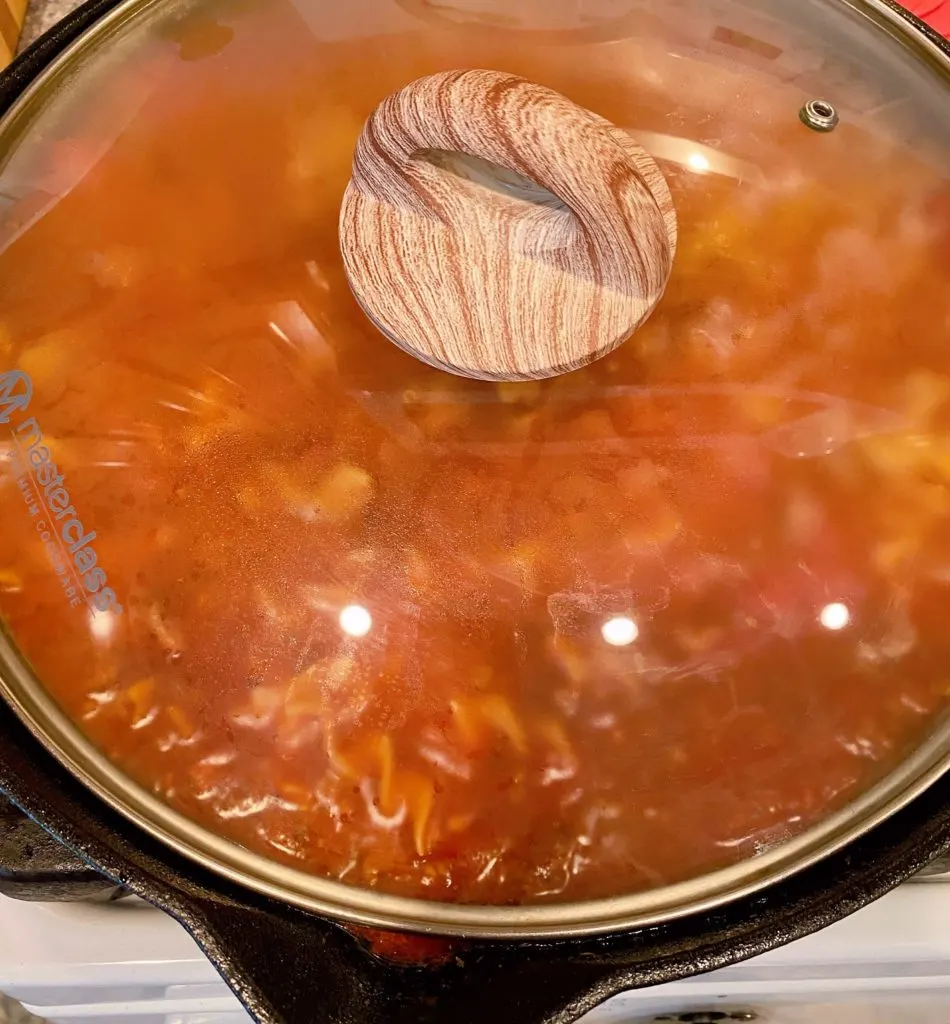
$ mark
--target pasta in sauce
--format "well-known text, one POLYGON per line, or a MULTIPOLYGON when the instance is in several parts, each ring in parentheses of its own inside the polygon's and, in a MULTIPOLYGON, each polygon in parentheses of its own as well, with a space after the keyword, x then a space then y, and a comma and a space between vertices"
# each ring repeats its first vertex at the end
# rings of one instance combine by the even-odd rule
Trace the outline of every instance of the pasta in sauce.
POLYGON ((143 102, 100 154, 89 101, 78 102, 55 145, 36 148, 34 187, 0 226, 24 225, 0 252, 0 367, 29 375, 32 403, 0 430, 0 613, 45 686, 111 760, 182 813, 251 849, 326 877, 397 894, 491 904, 592 898, 668 884, 753 856, 814 825, 885 774, 931 729, 950 692, 950 350, 950 205, 943 171, 848 123, 822 138, 797 123, 797 92, 753 76, 668 69, 659 50, 638 79, 630 48, 541 49, 443 34, 323 42, 302 27, 294 8, 275 3, 228 21, 186 20, 143 57, 103 71, 112 99, 143 91, 143 102), (626 345, 590 368, 546 382, 497 385, 458 379, 421 366, 368 325, 345 285, 335 225, 359 128, 381 98, 415 77, 453 66, 499 67, 550 85, 630 130, 713 142, 741 170, 732 174, 663 161, 677 205, 681 241, 669 290, 652 319, 626 345))

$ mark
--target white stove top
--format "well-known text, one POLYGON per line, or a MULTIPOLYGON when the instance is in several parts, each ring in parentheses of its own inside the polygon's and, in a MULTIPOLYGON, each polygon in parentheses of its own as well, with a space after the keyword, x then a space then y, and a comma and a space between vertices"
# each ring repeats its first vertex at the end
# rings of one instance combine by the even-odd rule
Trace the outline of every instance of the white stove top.
MULTIPOLYGON (((740 965, 681 982, 619 996, 586 1017, 583 1024, 623 1024, 667 1018, 701 1024, 753 1019, 764 1024, 946 1024, 950 1021, 950 882, 938 878, 907 884, 857 914, 814 935, 740 965)), ((108 904, 60 904, 26 903, 0 897, 0 987, 54 1024, 248 1024, 249 1018, 184 929, 164 914, 134 899, 108 904)))

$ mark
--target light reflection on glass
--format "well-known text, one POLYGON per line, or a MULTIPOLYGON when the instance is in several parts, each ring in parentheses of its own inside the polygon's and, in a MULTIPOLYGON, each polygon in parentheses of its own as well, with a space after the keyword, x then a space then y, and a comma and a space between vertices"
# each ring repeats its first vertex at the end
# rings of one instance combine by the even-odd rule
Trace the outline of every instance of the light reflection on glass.
POLYGON ((823 607, 819 615, 819 620, 822 626, 828 630, 837 631, 842 630, 850 624, 851 618, 851 612, 845 604, 838 602, 834 602, 823 607))
POLYGON ((354 604, 344 607, 341 611, 339 617, 339 624, 344 633, 352 637, 360 638, 366 636, 371 630, 373 622, 370 612, 363 606, 354 604))
POLYGON ((702 173, 709 171, 711 166, 709 159, 704 155, 700 153, 692 153, 687 158, 687 165, 694 171, 702 173))
POLYGON ((90 631, 95 639, 100 642, 105 643, 111 639, 115 626, 115 616, 112 612, 106 611, 104 612, 92 612, 90 615, 90 631))
POLYGON ((639 629, 634 620, 626 616, 616 616, 604 622, 601 628, 603 639, 612 646, 626 646, 634 642, 639 634, 639 629))

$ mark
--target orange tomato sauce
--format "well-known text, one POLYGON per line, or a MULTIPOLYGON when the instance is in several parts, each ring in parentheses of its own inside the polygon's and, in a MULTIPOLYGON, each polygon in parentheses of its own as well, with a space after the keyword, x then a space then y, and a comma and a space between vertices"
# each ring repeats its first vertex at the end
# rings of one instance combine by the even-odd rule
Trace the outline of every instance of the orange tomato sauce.
POLYGON ((815 824, 888 772, 932 727, 950 692, 950 289, 945 172, 849 122, 823 137, 798 124, 799 92, 755 77, 680 71, 648 77, 624 47, 541 48, 433 32, 339 42, 317 40, 289 6, 248 7, 232 25, 180 25, 142 58, 102 73, 114 99, 151 82, 141 106, 95 160, 81 105, 53 146, 37 146, 35 187, 13 212, 25 225, 51 194, 64 193, 0 252, 0 368, 29 374, 33 399, 0 429, 0 614, 43 683, 101 750, 174 809, 253 850, 333 880, 431 899, 497 904, 590 898, 660 886, 752 857, 815 824), (461 380, 424 367, 380 337, 354 303, 343 275, 335 225, 358 131, 378 101, 413 77, 453 66, 493 66, 542 80, 623 127, 696 141, 730 157, 729 174, 662 160, 677 204, 681 242, 668 291, 651 321, 624 346, 590 368, 548 382, 498 385, 461 380), (62 176, 85 159, 90 166, 65 190, 62 176))

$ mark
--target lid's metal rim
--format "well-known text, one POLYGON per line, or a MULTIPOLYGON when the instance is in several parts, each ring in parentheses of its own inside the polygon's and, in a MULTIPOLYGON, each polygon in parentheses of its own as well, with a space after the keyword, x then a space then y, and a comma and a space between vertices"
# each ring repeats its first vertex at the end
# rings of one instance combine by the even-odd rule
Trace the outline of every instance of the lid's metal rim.
MULTIPOLYGON (((808 867, 849 843, 913 800, 950 767, 950 720, 942 720, 933 734, 893 772, 856 800, 802 835, 748 861, 681 883, 641 893, 589 901, 540 906, 504 907, 447 904, 387 895, 322 879, 266 858, 218 836, 169 807, 121 772, 89 741, 53 700, 20 656, 7 632, 0 630, 0 692, 43 746, 109 806, 174 850, 222 876, 259 893, 322 914, 358 924, 450 935, 491 938, 557 938, 633 929, 707 910, 758 891, 808 867)), ((877 25, 950 80, 950 46, 923 23, 891 0, 838 0, 877 25)), ((46 68, 0 121, 1 139, 38 90, 46 87, 80 51, 104 39, 127 20, 163 0, 128 0, 109 13, 46 68)))

